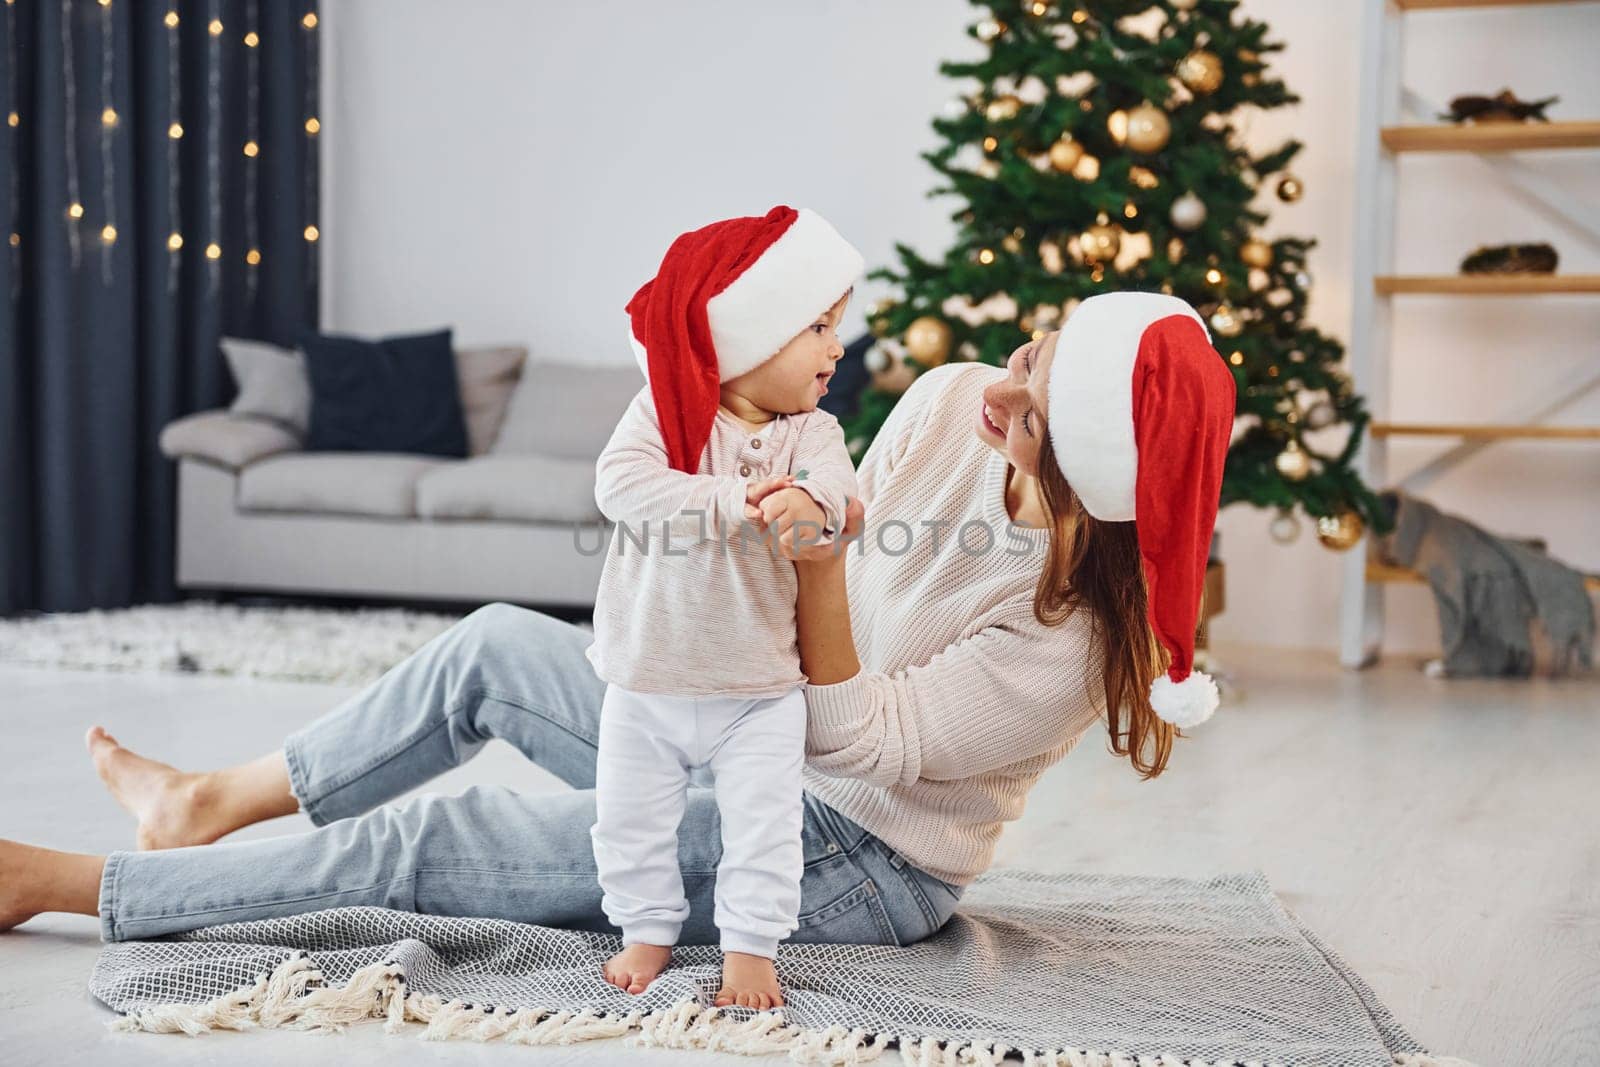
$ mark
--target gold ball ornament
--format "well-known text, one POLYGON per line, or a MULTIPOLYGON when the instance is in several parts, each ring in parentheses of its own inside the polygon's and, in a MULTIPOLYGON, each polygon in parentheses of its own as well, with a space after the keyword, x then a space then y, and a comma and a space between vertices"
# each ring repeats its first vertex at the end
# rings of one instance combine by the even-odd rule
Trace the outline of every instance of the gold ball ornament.
POLYGON ((989 102, 985 110, 985 117, 992 122, 1006 121, 1015 118, 1020 112, 1023 103, 1017 96, 1010 94, 1005 94, 989 102))
POLYGON ((884 392, 897 395, 905 392, 916 378, 916 371, 904 361, 892 361, 890 366, 883 371, 873 375, 871 380, 874 388, 884 392))
POLYGON ((1121 228, 1106 224, 1097 224, 1089 227, 1079 238, 1079 245, 1085 260, 1091 263, 1100 263, 1109 262, 1115 259, 1121 247, 1121 228))
POLYGON ((1302 481, 1311 474, 1312 459, 1295 441, 1291 441, 1275 459, 1274 464, 1278 473, 1287 480, 1295 482, 1302 481))
POLYGON ((1134 151, 1147 154, 1159 151, 1167 145, 1171 130, 1170 120, 1164 111, 1152 105, 1144 104, 1128 113, 1126 123, 1126 145, 1134 151))
POLYGON ((1129 171, 1130 181, 1138 188, 1148 190, 1158 188, 1160 179, 1150 170, 1141 166, 1132 166, 1129 171))
POLYGON ((1300 179, 1292 175, 1286 175, 1277 183, 1276 194, 1280 200, 1287 203, 1292 203, 1301 199, 1304 192, 1304 186, 1300 179))
POLYGON ((1073 176, 1082 181, 1094 181, 1098 179, 1100 172, 1100 162, 1098 158, 1084 153, 1072 169, 1073 176))
POLYGON ((1053 143, 1048 151, 1048 156, 1051 166, 1060 173, 1071 173, 1084 154, 1081 146, 1068 135, 1064 135, 1053 143))
POLYGON ((1244 322, 1242 316, 1228 304, 1222 304, 1211 316, 1210 321, 1213 328, 1220 336, 1230 338, 1238 336, 1244 330, 1244 322))
POLYGON ((1222 83, 1223 69, 1221 60, 1213 53, 1203 50, 1196 50, 1184 57, 1178 64, 1176 72, 1179 79, 1188 89, 1198 94, 1214 92, 1222 83))
POLYGON ((1244 243, 1240 249, 1240 257, 1244 263, 1251 267, 1265 269, 1273 263, 1273 251, 1271 245, 1263 240, 1252 238, 1244 243))
POLYGON ((947 362, 952 347, 952 332, 950 326, 941 319, 933 316, 923 316, 913 321, 907 328, 904 339, 907 354, 921 365, 930 368, 947 362))
POLYGON ((1119 109, 1111 112, 1107 118, 1107 130, 1114 143, 1122 145, 1127 141, 1129 129, 1129 112, 1119 109))
POLYGON ((1355 546, 1361 539, 1364 533, 1364 522, 1356 511, 1344 510, 1335 515, 1319 517, 1317 521, 1317 535, 1320 542, 1326 547, 1335 551, 1346 551, 1355 546))

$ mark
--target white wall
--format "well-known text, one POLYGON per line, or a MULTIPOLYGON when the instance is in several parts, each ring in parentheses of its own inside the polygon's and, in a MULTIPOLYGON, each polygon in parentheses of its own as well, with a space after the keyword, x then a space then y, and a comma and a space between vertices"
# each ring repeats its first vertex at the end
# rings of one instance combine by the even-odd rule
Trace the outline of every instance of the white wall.
MULTIPOLYGON (((963 0, 815 0, 788 4, 695 0, 570 5, 519 0, 325 0, 324 13, 324 327, 384 333, 451 324, 465 342, 522 341, 536 352, 603 363, 628 362, 621 308, 677 232, 719 215, 759 212, 779 201, 816 207, 878 264, 890 263, 895 240, 936 254, 947 242, 954 202, 924 198, 935 177, 917 155, 935 142, 927 121, 956 90, 936 67, 975 48, 961 30, 975 10, 963 0)), ((1399 306, 1392 410, 1397 419, 1491 419, 1507 408, 1539 402, 1554 385, 1596 365, 1596 309, 1593 298, 1478 301, 1414 298, 1399 306)), ((1315 235, 1313 320, 1335 336, 1348 337, 1359 6, 1353 0, 1246 0, 1290 47, 1276 62, 1303 104, 1246 120, 1250 142, 1266 148, 1293 134, 1308 144, 1295 168, 1309 191, 1296 206, 1272 202, 1268 234, 1315 235)), ((1561 93, 1557 117, 1600 117, 1599 5, 1409 15, 1407 82, 1433 100, 1510 85, 1525 97, 1561 93)), ((1496 529, 1547 537, 1557 554, 1600 570, 1600 450, 1593 445, 1515 445, 1494 449, 1435 488, 1431 499, 1496 529)), ((1477 243, 1549 239, 1563 252, 1563 270, 1600 270, 1598 251, 1508 197, 1475 159, 1446 155, 1404 161, 1398 244, 1401 271, 1449 271, 1477 243)), ((1270 544, 1264 514, 1235 508, 1223 513, 1224 553, 1230 564, 1229 609, 1214 628, 1217 637, 1291 646, 1335 645, 1339 562, 1307 533, 1291 548, 1270 544)), ((1425 590, 1390 591, 1391 647, 1430 649, 1438 632, 1425 590)), ((1593 206, 1600 173, 1594 153, 1526 157, 1562 189, 1593 206)), ((1440 447, 1402 441, 1394 451, 1401 472, 1421 463, 1440 447)), ((875 282, 860 289, 847 330, 861 329, 860 310, 879 293, 875 282)), ((1572 410, 1569 420, 1600 424, 1600 398, 1572 410)))

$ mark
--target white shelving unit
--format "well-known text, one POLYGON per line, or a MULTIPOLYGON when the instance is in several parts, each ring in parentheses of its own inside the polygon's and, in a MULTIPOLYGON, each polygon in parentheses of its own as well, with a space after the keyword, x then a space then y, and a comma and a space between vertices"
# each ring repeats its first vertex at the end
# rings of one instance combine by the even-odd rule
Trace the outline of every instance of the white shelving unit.
MULTIPOLYGON (((1395 436, 1435 436, 1459 439, 1460 443, 1403 480, 1398 487, 1416 492, 1472 455, 1498 441, 1521 438, 1600 440, 1600 427, 1549 425, 1545 421, 1600 384, 1600 369, 1583 383, 1566 383, 1536 410, 1516 412, 1493 424, 1421 423, 1391 421, 1389 402, 1392 303, 1410 294, 1436 294, 1468 299, 1600 295, 1600 275, 1410 276, 1394 274, 1394 230, 1399 155, 1416 152, 1474 153, 1512 191, 1563 222, 1575 235, 1600 245, 1600 215, 1595 204, 1574 203, 1542 182, 1537 172, 1515 160, 1514 153, 1531 150, 1600 148, 1600 121, 1469 125, 1421 124, 1442 108, 1405 88, 1402 77, 1402 45, 1411 12, 1445 9, 1533 7, 1595 0, 1364 0, 1352 294, 1353 306, 1349 363, 1354 384, 1366 397, 1374 419, 1356 464, 1369 486, 1390 487, 1387 441, 1395 436)), ((1341 612, 1341 660, 1347 668, 1365 667, 1375 661, 1382 645, 1384 584, 1421 580, 1414 572, 1370 561, 1366 541, 1345 555, 1341 612)))

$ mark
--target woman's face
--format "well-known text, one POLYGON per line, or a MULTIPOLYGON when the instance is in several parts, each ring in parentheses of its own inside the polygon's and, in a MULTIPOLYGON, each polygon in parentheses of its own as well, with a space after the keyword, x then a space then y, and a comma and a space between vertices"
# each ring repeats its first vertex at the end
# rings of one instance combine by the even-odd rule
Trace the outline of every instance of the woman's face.
POLYGON ((980 410, 975 413, 975 430, 981 440, 1004 455, 1015 468, 1030 476, 1038 476, 1040 456, 1046 437, 1047 386, 1050 366, 1056 355, 1059 331, 1054 331, 1037 341, 1029 341, 1015 350, 1008 359, 1004 378, 989 385, 983 390, 980 410))

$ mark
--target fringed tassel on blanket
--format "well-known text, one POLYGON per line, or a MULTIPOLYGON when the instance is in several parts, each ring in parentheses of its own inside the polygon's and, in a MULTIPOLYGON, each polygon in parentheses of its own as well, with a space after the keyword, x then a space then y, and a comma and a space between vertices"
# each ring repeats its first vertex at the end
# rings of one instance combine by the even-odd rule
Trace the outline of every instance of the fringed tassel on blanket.
MULTIPOLYGON (((895 1044, 906 1067, 1001 1067, 1009 1053, 1019 1054, 1025 1067, 1233 1067, 1234 1061, 1135 1056, 1118 1052, 1013 1049, 998 1042, 940 1041, 836 1026, 814 1031, 785 1023, 780 1008, 743 1019, 686 998, 666 1010, 618 1014, 595 1011, 489 1008, 408 991, 403 970, 393 962, 376 964, 357 970, 343 987, 329 987, 305 952, 298 952, 254 983, 200 1005, 160 1005, 127 1015, 111 1023, 113 1030, 199 1035, 212 1030, 285 1029, 336 1031, 363 1020, 383 1018, 392 1033, 408 1023, 422 1023, 422 1040, 502 1041, 527 1045, 563 1045, 636 1033, 629 1045, 761 1055, 786 1052, 795 1063, 847 1066, 878 1060, 895 1044)), ((1394 1056, 1395 1067, 1473 1067, 1467 1061, 1415 1052, 1394 1056)), ((1248 1062, 1245 1067, 1284 1067, 1288 1065, 1248 1062)))

